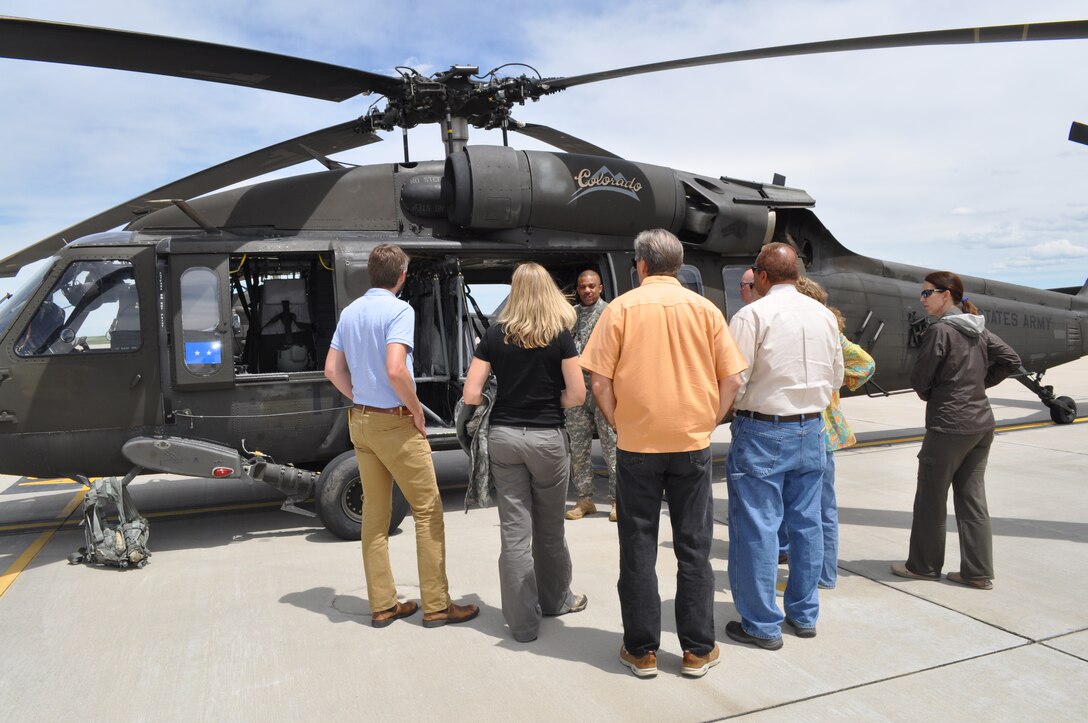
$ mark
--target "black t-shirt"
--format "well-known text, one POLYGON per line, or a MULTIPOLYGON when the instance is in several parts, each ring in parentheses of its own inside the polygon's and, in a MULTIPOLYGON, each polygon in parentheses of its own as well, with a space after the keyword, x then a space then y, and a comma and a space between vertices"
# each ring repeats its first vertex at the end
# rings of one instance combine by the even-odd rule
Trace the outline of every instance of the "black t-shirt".
POLYGON ((564 426, 565 417, 560 404, 560 395, 565 386, 561 365, 563 360, 578 356, 573 336, 565 329, 544 348, 527 349, 505 342, 503 327, 496 324, 488 328, 474 352, 474 356, 489 363, 497 380, 497 398, 490 414, 490 424, 494 426, 553 428, 564 426))

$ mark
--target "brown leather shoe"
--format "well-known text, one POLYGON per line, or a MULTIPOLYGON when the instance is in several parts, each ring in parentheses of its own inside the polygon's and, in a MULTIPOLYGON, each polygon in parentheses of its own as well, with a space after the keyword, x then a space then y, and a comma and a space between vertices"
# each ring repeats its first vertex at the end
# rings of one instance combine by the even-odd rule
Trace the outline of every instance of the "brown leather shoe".
POLYGON ((582 519, 584 516, 594 514, 597 512, 595 505, 591 498, 587 497, 580 497, 575 506, 566 512, 565 517, 568 520, 575 520, 582 519))
POLYGON ((933 576, 918 574, 906 567, 906 562, 902 563, 893 563, 891 566, 891 572, 897 576, 912 579, 922 580, 939 581, 940 575, 933 576))
POLYGON ((381 628, 388 626, 395 620, 413 615, 418 609, 417 603, 413 601, 399 602, 389 609, 372 614, 372 627, 381 628))
POLYGON ((712 667, 716 665, 720 662, 720 649, 716 643, 713 648, 708 654, 701 656, 695 654, 689 651, 684 651, 681 674, 691 677, 702 677, 712 667))
POLYGON ((993 590, 993 584, 990 579, 980 578, 965 578, 958 572, 948 572, 947 579, 953 582, 982 590, 993 590))
POLYGON ((449 624, 454 624, 466 622, 476 617, 479 613, 479 608, 476 604, 463 605, 459 605, 451 603, 445 610, 429 613, 425 613, 423 619, 423 626, 429 628, 439 627, 449 624))
POLYGON ((631 669, 632 673, 638 677, 652 677, 657 675, 656 652, 650 651, 639 657, 637 657, 627 651, 626 648, 621 646, 619 657, 620 662, 631 669))

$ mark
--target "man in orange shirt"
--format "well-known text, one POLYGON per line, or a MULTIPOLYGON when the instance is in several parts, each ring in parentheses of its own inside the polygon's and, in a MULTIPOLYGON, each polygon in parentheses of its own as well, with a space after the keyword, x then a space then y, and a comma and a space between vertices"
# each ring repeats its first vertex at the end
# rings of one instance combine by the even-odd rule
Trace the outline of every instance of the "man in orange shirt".
POLYGON ((656 675, 656 652, 660 644, 660 598, 655 568, 662 493, 668 502, 678 568, 675 610, 678 634, 684 653, 682 674, 699 677, 720 660, 713 625, 714 578, 709 559, 713 524, 712 509, 710 435, 730 408, 747 364, 736 349, 721 311, 708 300, 682 287, 676 277, 683 262, 683 246, 673 234, 659 228, 640 233, 633 242, 640 287, 616 298, 602 314, 581 356, 581 366, 591 373, 592 391, 605 418, 617 431, 617 504, 620 551, 619 595, 625 634, 619 660, 641 678, 656 675))

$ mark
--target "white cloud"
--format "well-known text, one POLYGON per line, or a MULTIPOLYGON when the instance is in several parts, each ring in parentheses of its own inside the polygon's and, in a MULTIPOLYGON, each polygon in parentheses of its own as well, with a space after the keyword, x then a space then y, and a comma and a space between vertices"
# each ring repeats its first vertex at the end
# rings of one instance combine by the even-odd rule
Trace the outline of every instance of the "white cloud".
POLYGON ((993 268, 997 270, 1010 269, 1042 269, 1069 264, 1080 266, 1082 273, 1088 266, 1088 247, 1073 244, 1064 238, 1035 245, 1025 249, 1023 254, 1012 257, 994 264, 993 268))

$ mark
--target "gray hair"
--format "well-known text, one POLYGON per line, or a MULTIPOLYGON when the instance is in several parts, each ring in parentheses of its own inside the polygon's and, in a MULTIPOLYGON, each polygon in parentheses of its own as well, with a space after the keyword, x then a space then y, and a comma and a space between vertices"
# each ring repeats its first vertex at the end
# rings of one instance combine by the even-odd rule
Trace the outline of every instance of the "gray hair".
POLYGON ((641 259, 645 261, 648 275, 660 275, 675 276, 679 273, 683 260, 683 246, 677 237, 669 231, 662 229, 650 229, 639 233, 634 240, 635 260, 641 259))

